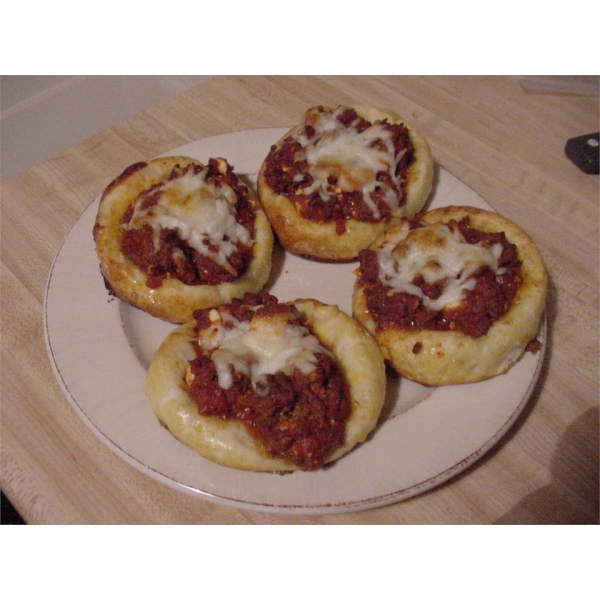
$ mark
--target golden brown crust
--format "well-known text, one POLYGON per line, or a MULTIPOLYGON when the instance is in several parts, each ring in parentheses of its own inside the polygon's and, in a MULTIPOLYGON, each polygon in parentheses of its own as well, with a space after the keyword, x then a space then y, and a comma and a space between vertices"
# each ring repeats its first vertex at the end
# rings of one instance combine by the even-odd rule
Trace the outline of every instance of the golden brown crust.
POLYGON ((146 284, 147 275, 124 255, 121 249, 123 215, 141 193, 163 180, 177 164, 182 165, 192 164, 205 166, 199 162, 188 157, 171 156, 133 165, 127 169, 107 187, 101 198, 93 233, 102 274, 116 296, 156 317, 177 323, 189 321, 195 309, 210 307, 243 295, 247 292, 259 292, 266 283, 270 273, 273 242, 273 234, 265 214, 252 191, 249 189, 249 197, 254 206, 255 216, 255 236, 252 261, 244 273, 234 281, 212 285, 188 285, 175 278, 166 278, 160 287, 151 290, 146 284))
MULTIPOLYGON (((336 231, 336 224, 332 222, 320 222, 303 218, 299 213, 295 205, 287 198, 274 192, 264 177, 265 165, 263 161, 258 178, 258 190, 260 200, 279 240, 285 249, 294 254, 310 259, 331 262, 346 262, 354 260, 360 250, 369 246, 387 227, 390 223, 358 221, 351 219, 345 221, 345 231, 341 236, 336 231)), ((409 168, 405 205, 391 217, 393 221, 403 216, 412 216, 422 209, 431 191, 433 178, 433 159, 427 142, 419 133, 397 114, 389 110, 366 106, 353 106, 358 115, 372 122, 387 118, 391 124, 403 124, 408 128, 411 140, 415 150, 415 159, 409 168)), ((276 143, 279 144, 287 137, 298 130, 302 125, 297 125, 276 143)))
MULTIPOLYGON (((175 437, 213 462, 238 469, 258 471, 293 471, 300 467, 285 460, 269 456, 240 422, 201 415, 181 385, 190 359, 194 359, 194 351, 190 343, 195 339, 194 325, 190 323, 178 327, 168 336, 157 351, 149 367, 146 382, 146 394, 157 417, 175 437)), ((350 388, 352 412, 346 428, 346 442, 330 455, 327 462, 335 461, 352 450, 357 444, 364 442, 377 423, 384 402, 386 381, 383 358, 377 344, 361 325, 336 307, 310 299, 293 301, 305 324, 312 330, 323 346, 332 352, 347 379, 350 388)))
MULTIPOLYGON (((385 357, 402 376, 426 385, 434 386, 465 383, 484 380, 506 372, 522 357, 529 342, 535 339, 544 312, 547 287, 547 276, 542 258, 532 239, 515 224, 495 213, 474 208, 449 206, 425 213, 422 220, 429 224, 470 217, 470 227, 488 232, 504 231, 509 242, 516 244, 522 265, 523 281, 508 311, 492 324, 486 335, 476 338, 457 331, 405 330, 391 328, 379 330, 368 310, 363 287, 357 281, 353 295, 353 315, 376 337, 385 357)), ((390 229, 373 244, 372 248, 378 247, 387 241, 394 239, 395 229, 390 229)))

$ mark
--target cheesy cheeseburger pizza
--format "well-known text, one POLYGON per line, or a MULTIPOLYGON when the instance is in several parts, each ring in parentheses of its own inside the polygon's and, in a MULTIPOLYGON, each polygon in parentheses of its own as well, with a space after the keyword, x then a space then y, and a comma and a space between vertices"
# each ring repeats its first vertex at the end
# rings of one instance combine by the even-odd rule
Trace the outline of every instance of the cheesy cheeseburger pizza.
POLYGON ((250 292, 260 291, 267 281, 271 270, 273 234, 267 219, 254 194, 235 174, 231 165, 223 158, 211 158, 206 165, 188 157, 172 156, 134 164, 108 185, 101 198, 93 232, 100 267, 108 288, 119 298, 157 317, 176 323, 192 320, 194 309, 213 306, 250 292))
POLYGON ((303 120, 272 146, 259 171, 258 182, 259 198, 283 247, 291 253, 311 259, 332 262, 346 262, 356 259, 359 251, 369 246, 389 224, 405 215, 411 216, 421 210, 431 190, 433 175, 433 160, 427 143, 423 137, 395 113, 380 108, 339 106, 335 108, 317 106, 306 111, 303 120))
POLYGON ((179 326, 170 333, 156 352, 147 372, 146 394, 158 419, 175 437, 213 462, 237 469, 260 471, 314 470, 341 457, 365 440, 376 425, 384 402, 386 381, 383 358, 377 344, 361 325, 336 307, 308 299, 285 303, 268 294, 246 294, 244 298, 195 312, 195 322, 179 326))
POLYGON ((515 224, 495 213, 475 208, 450 206, 405 219, 382 234, 371 247, 360 254, 353 296, 353 315, 376 337, 386 359, 400 375, 423 384, 433 386, 481 381, 506 372, 520 359, 528 347, 532 350, 539 342, 535 340, 544 311, 547 288, 547 276, 541 256, 532 239, 515 224))

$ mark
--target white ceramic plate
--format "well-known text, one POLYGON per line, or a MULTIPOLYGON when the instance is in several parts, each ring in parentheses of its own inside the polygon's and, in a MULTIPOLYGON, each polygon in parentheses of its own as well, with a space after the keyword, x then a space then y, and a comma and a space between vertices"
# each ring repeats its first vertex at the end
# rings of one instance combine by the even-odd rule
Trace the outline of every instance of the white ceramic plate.
MULTIPOLYGON (((505 375, 481 383, 430 389, 390 375, 384 417, 370 440, 332 466, 316 472, 297 472, 285 475, 244 472, 216 465, 184 446, 159 425, 143 394, 145 371, 156 348, 173 327, 109 296, 100 273, 91 232, 99 203, 98 197, 75 223, 60 248, 49 277, 45 305, 45 330, 47 346, 57 380, 75 410, 101 441, 129 463, 160 482, 208 500, 242 508, 274 512, 323 513, 362 510, 397 502, 435 487, 473 464, 506 433, 526 405, 539 374, 544 352, 528 354, 505 375)), ((273 275, 266 289, 283 301, 310 296, 350 313, 355 264, 335 265, 312 262, 275 250, 273 275)), ((254 185, 260 162, 286 129, 258 129, 220 135, 184 145, 169 152, 207 161, 210 157, 223 156, 254 185)), ((439 168, 429 208, 452 204, 490 208, 477 194, 447 172, 439 168)))

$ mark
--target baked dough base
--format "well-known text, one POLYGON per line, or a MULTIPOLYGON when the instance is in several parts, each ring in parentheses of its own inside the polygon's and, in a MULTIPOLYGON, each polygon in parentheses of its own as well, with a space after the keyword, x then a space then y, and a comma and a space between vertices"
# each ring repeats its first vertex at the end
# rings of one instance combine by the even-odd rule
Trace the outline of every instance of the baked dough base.
MULTIPOLYGON (((258 177, 258 189, 259 197, 274 230, 282 246, 291 253, 313 260, 328 262, 349 262, 356 259, 359 251, 367 248, 391 223, 363 222, 350 219, 345 221, 345 232, 341 235, 336 232, 336 224, 332 222, 322 222, 306 219, 300 215, 295 205, 286 197, 275 193, 264 178, 265 162, 262 163, 258 177)), ((358 115, 372 122, 387 118, 391 124, 404 124, 408 129, 414 148, 415 159, 409 168, 405 205, 392 216, 392 222, 404 216, 412 216, 422 209, 431 191, 433 179, 433 160, 427 141, 400 116, 389 110, 366 106, 353 106, 358 115)), ((276 143, 278 144, 302 127, 301 123, 290 130, 276 143)))
POLYGON ((254 205, 255 219, 254 256, 245 272, 236 280, 215 285, 188 285, 175 278, 166 278, 160 287, 151 290, 146 284, 147 275, 122 253, 121 247, 123 215, 139 195, 168 176, 175 165, 203 164, 189 157, 173 156, 149 160, 142 169, 128 169, 107 187, 101 198, 98 212, 93 231, 101 272, 114 294, 122 300, 156 317, 175 323, 190 322, 194 310, 214 306, 242 296, 247 292, 258 292, 265 286, 270 274, 272 261, 273 235, 269 222, 253 191, 249 188, 249 199, 254 205))
MULTIPOLYGON (((182 386, 188 364, 195 356, 191 343, 195 340, 194 323, 187 323, 174 329, 161 344, 149 366, 145 388, 146 394, 152 408, 159 420, 179 440, 213 462, 232 468, 255 471, 294 471, 300 468, 291 462, 269 456, 240 422, 201 415, 182 386)), ((322 345, 332 352, 346 377, 350 388, 352 411, 346 427, 346 440, 343 446, 332 453, 327 462, 333 462, 349 452, 358 444, 364 442, 377 424, 385 399, 386 376, 383 358, 377 344, 361 325, 334 306, 310 299, 301 299, 293 302, 304 322, 318 338, 322 345)))
MULTIPOLYGON (((472 227, 487 232, 497 232, 504 231, 509 242, 516 244, 522 264, 523 281, 508 311, 492 324, 486 335, 476 338, 457 331, 405 330, 394 328, 378 329, 367 308, 366 299, 362 286, 356 281, 353 294, 353 314, 374 336, 379 344, 386 359, 400 375, 424 385, 433 386, 468 383, 488 379, 506 372, 523 356, 527 346, 537 335, 544 311, 547 291, 547 275, 542 258, 532 239, 515 224, 495 213, 474 208, 452 206, 433 210, 423 215, 423 220, 427 223, 446 222, 468 216, 472 227), (412 351, 417 343, 422 347, 417 354, 412 351)), ((391 228, 372 245, 373 249, 393 238, 394 232, 391 228)))

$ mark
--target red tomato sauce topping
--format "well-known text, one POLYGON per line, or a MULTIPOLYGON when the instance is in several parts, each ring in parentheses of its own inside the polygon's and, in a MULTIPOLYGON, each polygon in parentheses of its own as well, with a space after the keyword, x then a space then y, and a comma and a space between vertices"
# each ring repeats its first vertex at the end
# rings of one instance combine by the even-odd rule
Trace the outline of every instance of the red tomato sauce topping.
MULTIPOLYGON (((190 362, 192 381, 186 388, 201 414, 241 422, 271 457, 287 459, 305 471, 322 467, 329 455, 344 443, 346 422, 352 412, 349 391, 342 372, 332 357, 323 353, 316 354, 317 361, 314 370, 306 374, 294 368, 289 375, 282 372, 267 375, 266 385, 269 391, 255 387, 248 375, 237 371, 232 366, 233 385, 227 389, 220 388, 215 365, 210 356, 197 343, 196 348, 197 357, 190 362)), ((242 300, 235 300, 226 308, 238 321, 251 319, 255 312, 261 311, 265 314, 283 311, 289 312, 294 322, 303 325, 291 305, 281 304, 271 295, 246 294, 242 300)), ((208 327, 210 308, 195 312, 197 328, 201 331, 208 327)))
MULTIPOLYGON (((202 254, 190 246, 187 241, 181 238, 177 229, 161 228, 158 247, 155 247, 154 234, 151 226, 147 225, 139 229, 131 228, 124 229, 121 244, 122 252, 141 270, 147 275, 146 285, 151 288, 160 287, 166 278, 175 278, 188 285, 214 285, 235 280, 246 270, 253 257, 253 248, 238 241, 236 250, 227 258, 228 266, 223 266, 206 254, 202 254)), ((217 160, 211 158, 207 166, 208 170, 207 179, 217 186, 228 185, 234 190, 237 200, 235 207, 235 219, 253 235, 254 227, 254 208, 248 197, 248 190, 238 179, 229 164, 225 174, 219 170, 217 160)), ((197 174, 204 168, 193 163, 182 168, 177 164, 166 181, 180 177, 190 170, 197 174)), ((151 190, 147 190, 143 208, 147 208, 158 201, 160 190, 153 194, 151 190)), ((134 213, 133 203, 123 216, 124 226, 129 223, 134 213)), ((212 249, 217 250, 219 244, 213 244, 212 249)), ((154 187, 159 188, 160 184, 154 187)))
MULTIPOLYGON (((376 211, 365 201, 364 192, 360 187, 350 191, 339 189, 337 176, 333 174, 329 175, 326 182, 326 199, 318 190, 307 194, 304 190, 310 187, 314 180, 309 171, 308 161, 296 158, 303 147, 298 137, 311 141, 318 138, 308 116, 299 135, 286 137, 279 146, 273 145, 266 159, 264 175, 268 184, 275 193, 286 197, 295 204, 302 217, 315 221, 336 223, 338 235, 345 231, 345 221, 349 219, 367 222, 389 222, 392 215, 390 206, 384 197, 384 187, 394 189, 398 199, 398 206, 402 206, 405 202, 407 171, 414 158, 414 150, 407 127, 402 124, 392 124, 385 120, 380 125, 391 134, 397 160, 393 178, 389 168, 380 170, 375 175, 378 185, 369 194, 370 203, 376 205, 376 211)), ((353 108, 346 108, 336 117, 341 127, 353 129, 360 134, 373 124, 358 115, 353 108)), ((315 107, 317 112, 333 112, 322 107, 315 107)), ((373 146, 384 142, 375 140, 373 146)))
MULTIPOLYGON (((502 244, 502 251, 496 272, 488 266, 483 266, 472 275, 476 281, 475 288, 466 292, 463 301, 440 310, 433 310, 426 306, 418 296, 404 292, 396 292, 380 281, 377 253, 373 250, 363 250, 359 255, 358 281, 364 288, 369 312, 379 329, 393 328, 415 330, 460 331, 472 337, 479 337, 485 335, 493 323, 508 311, 522 281, 522 270, 516 246, 508 241, 503 232, 490 233, 477 230, 469 226, 469 218, 464 218, 460 222, 452 221, 447 225, 458 228, 467 243, 488 245, 502 244)), ((443 291, 444 280, 426 283, 418 276, 411 282, 420 287, 425 295, 434 301, 443 291)), ((417 217, 410 220, 412 228, 423 226, 417 217)), ((421 348, 415 347, 412 352, 418 353, 421 348)))

